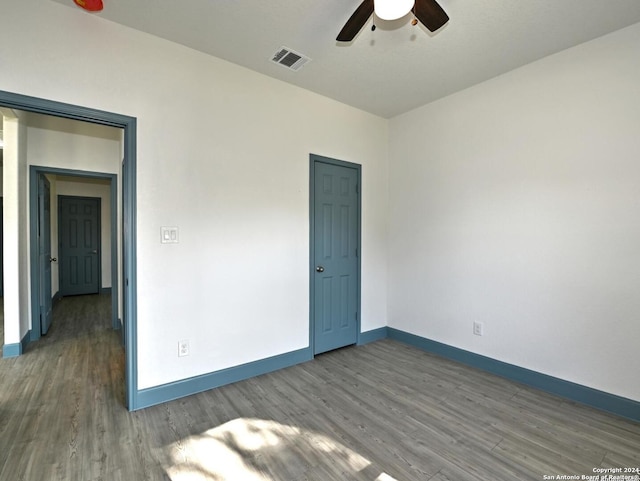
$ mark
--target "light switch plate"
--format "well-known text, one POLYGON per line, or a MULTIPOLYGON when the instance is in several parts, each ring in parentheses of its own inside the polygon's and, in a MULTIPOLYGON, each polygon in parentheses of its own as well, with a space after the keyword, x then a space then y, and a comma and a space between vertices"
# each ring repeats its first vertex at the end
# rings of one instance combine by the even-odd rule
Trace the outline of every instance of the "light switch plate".
POLYGON ((172 243, 179 243, 179 231, 178 227, 174 226, 162 226, 161 229, 161 243, 165 244, 172 243))

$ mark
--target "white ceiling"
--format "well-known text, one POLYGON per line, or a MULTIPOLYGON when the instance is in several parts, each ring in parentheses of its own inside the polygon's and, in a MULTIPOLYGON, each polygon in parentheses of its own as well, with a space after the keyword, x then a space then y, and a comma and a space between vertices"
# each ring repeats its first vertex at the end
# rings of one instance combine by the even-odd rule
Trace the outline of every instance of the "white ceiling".
MULTIPOLYGON (((400 114, 538 59, 640 21, 640 0, 439 0, 450 19, 449 23, 433 35, 421 25, 414 27, 410 25, 411 16, 392 22, 376 21, 378 28, 372 33, 370 21, 349 45, 337 43, 334 38, 362 0, 104 0, 104 10, 94 15, 173 41, 387 118, 400 114), (271 57, 283 45, 310 57, 312 61, 298 71, 290 71, 272 62, 271 57)), ((71 0, 51 0, 78 10, 71 0)))

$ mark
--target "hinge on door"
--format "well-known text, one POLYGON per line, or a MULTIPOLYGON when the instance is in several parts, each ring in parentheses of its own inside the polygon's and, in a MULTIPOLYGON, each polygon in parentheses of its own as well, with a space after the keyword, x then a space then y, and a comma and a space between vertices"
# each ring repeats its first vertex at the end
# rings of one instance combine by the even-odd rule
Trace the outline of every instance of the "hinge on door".
POLYGON ((355 251, 355 256, 358 257, 358 248, 356 248, 355 251))
POLYGON ((356 310, 355 315, 355 319, 357 322, 358 318, 358 313, 356 310))
POLYGON ((356 184, 355 188, 356 192, 356 194, 359 194, 359 184, 356 184))

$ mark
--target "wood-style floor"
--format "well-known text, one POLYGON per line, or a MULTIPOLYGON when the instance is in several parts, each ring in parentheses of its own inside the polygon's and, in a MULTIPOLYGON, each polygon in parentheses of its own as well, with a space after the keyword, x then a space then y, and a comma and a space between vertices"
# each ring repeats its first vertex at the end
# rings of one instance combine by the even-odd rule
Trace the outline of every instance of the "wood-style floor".
POLYGON ((55 307, 54 322, 48 337, 30 346, 22 357, 0 360, 0 481, 80 480, 85 481, 194 480, 365 480, 369 481, 450 480, 542 480, 545 475, 592 475, 595 467, 640 467, 640 424, 609 415, 437 357, 390 340, 334 351, 304 364, 133 413, 123 407, 123 354, 117 333, 110 330, 110 299, 98 295, 62 299, 55 307))

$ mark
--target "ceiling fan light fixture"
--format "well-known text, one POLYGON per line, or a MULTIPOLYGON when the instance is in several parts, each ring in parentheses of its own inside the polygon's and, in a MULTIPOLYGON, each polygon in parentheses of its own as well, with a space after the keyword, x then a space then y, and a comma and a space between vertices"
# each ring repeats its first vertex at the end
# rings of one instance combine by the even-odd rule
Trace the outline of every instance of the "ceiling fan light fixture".
POLYGON ((395 20, 407 15, 413 8, 416 0, 374 0, 374 9, 376 16, 383 20, 395 20))

